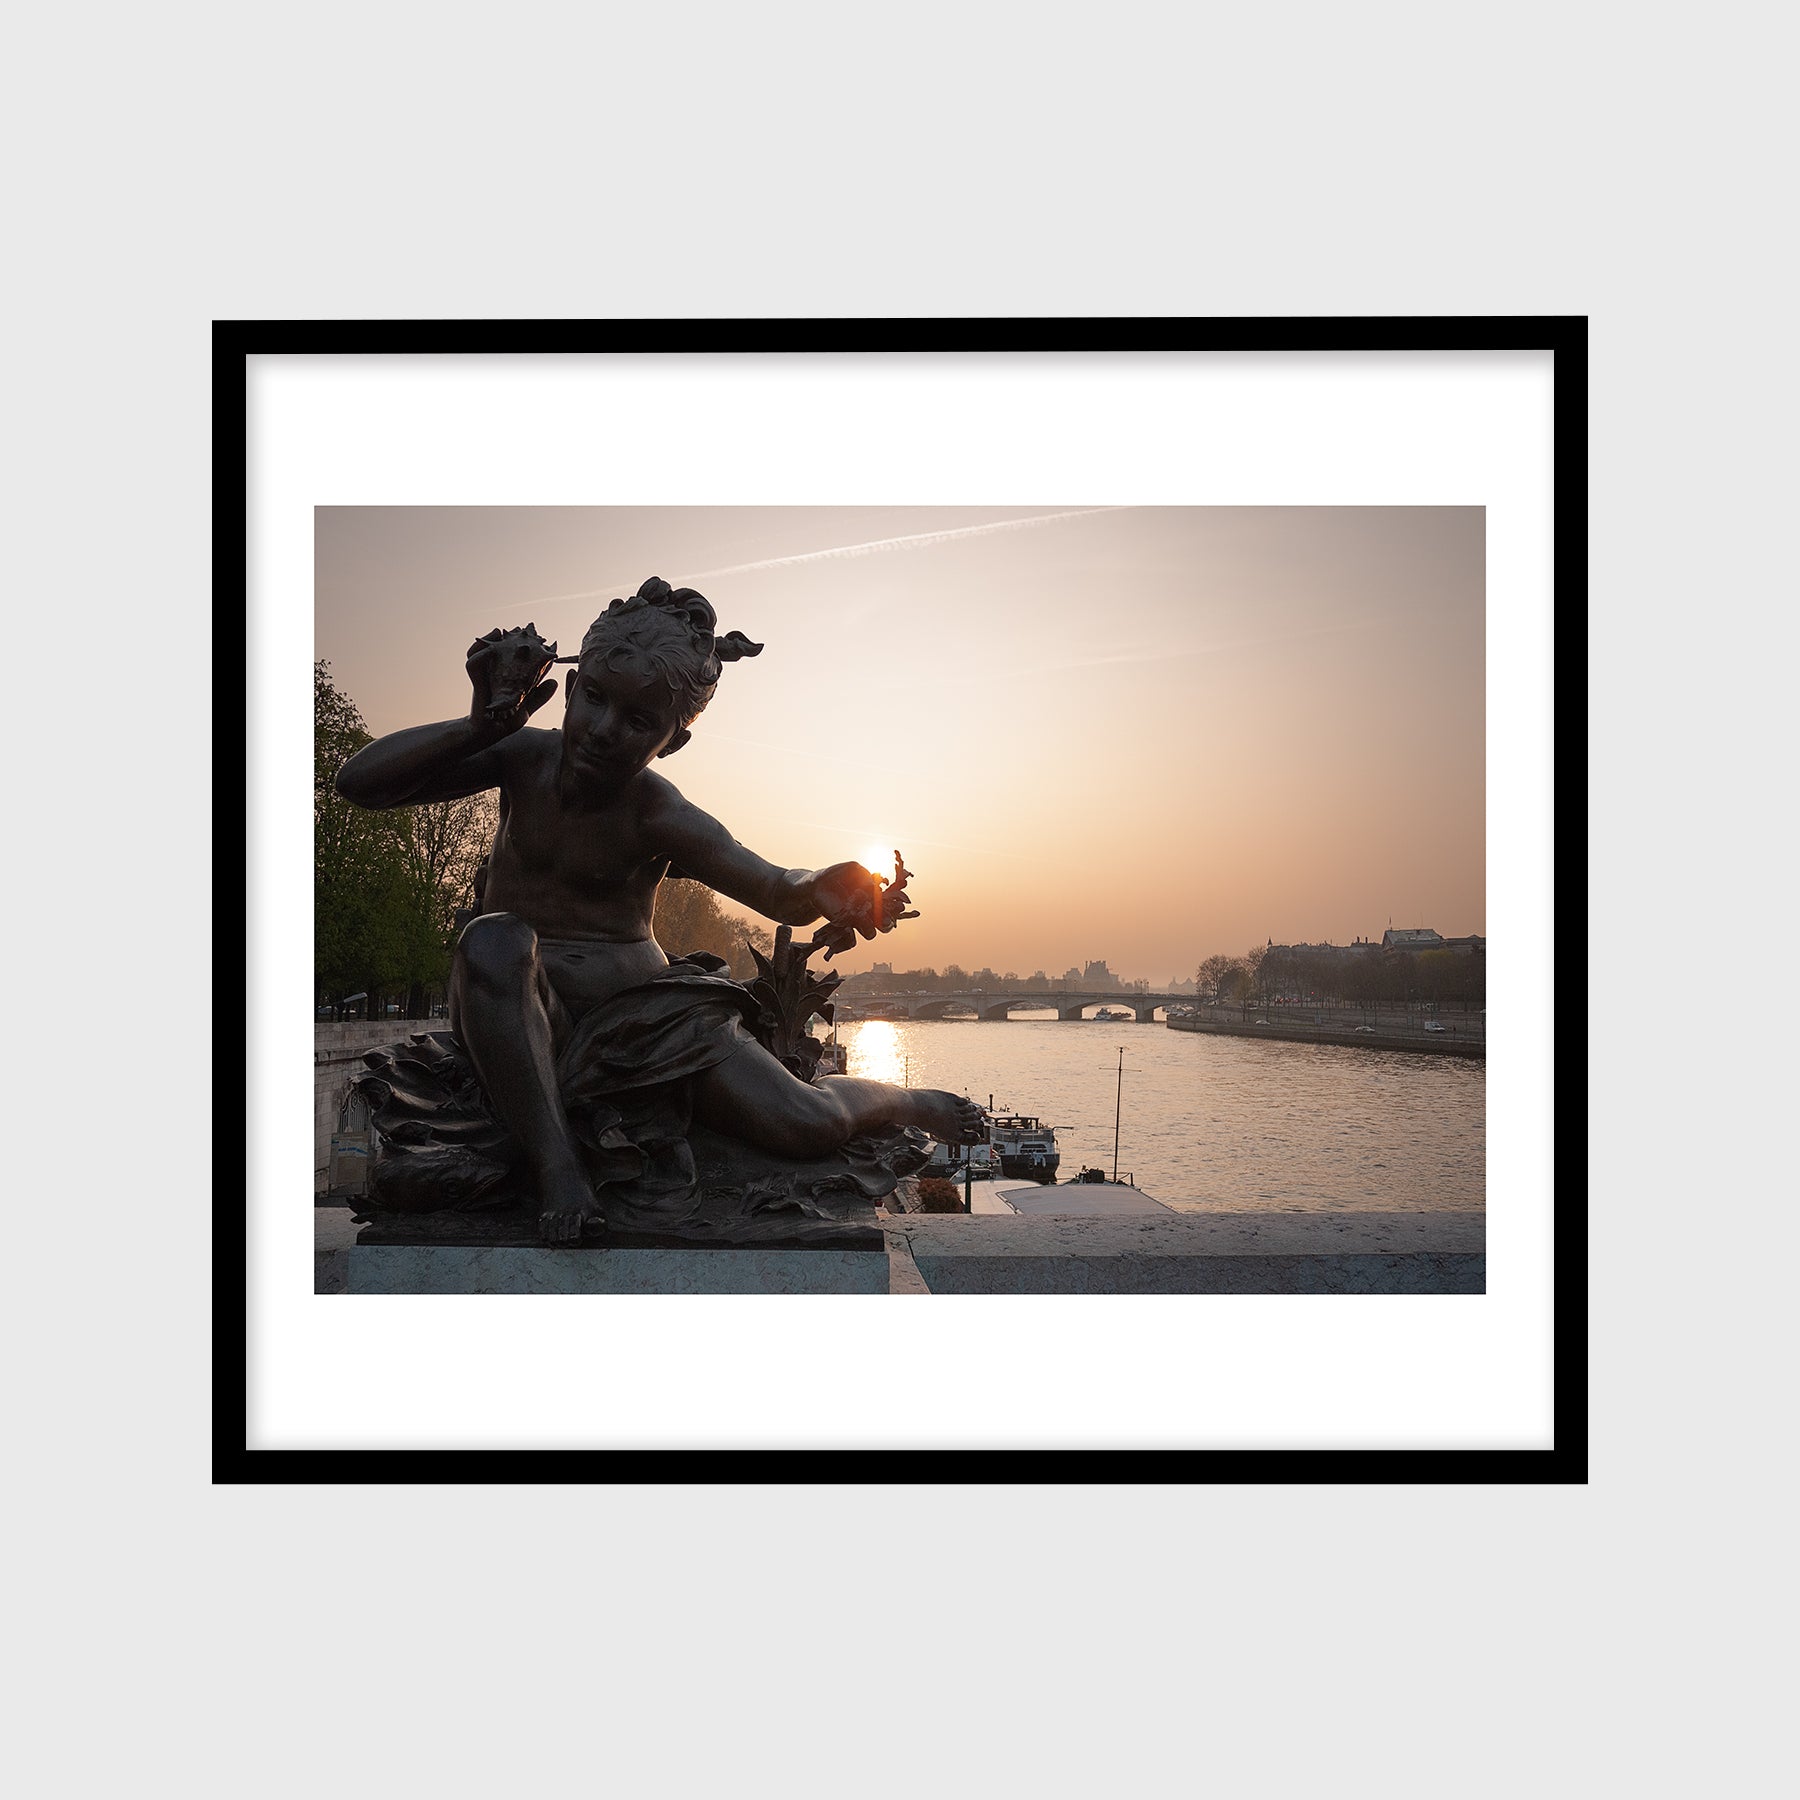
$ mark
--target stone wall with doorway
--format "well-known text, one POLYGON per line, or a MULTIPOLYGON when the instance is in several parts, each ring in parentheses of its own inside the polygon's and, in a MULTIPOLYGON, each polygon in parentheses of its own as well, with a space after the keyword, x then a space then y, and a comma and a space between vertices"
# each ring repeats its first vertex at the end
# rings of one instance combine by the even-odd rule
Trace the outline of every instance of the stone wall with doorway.
POLYGON ((386 1021, 359 1021, 315 1025, 315 1195, 326 1191, 331 1137, 336 1129, 349 1080, 363 1071, 362 1052, 404 1040, 414 1031, 446 1028, 444 1020, 414 1021, 392 1018, 386 1021))

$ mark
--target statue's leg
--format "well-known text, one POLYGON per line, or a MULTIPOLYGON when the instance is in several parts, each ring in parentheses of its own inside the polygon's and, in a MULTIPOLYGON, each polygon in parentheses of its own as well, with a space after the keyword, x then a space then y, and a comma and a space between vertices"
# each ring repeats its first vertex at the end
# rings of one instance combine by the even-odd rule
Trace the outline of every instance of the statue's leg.
POLYGON ((556 1047, 568 1028, 568 1020, 543 968, 535 932, 514 914, 480 914, 465 928, 456 946, 450 982, 450 1019, 492 1107, 521 1145, 536 1182, 544 1236, 551 1241, 578 1239, 583 1219, 599 1211, 558 1097, 555 1067, 556 1047))
POLYGON ((809 1161, 832 1154, 857 1133, 914 1124, 948 1144, 979 1142, 986 1136, 983 1110, 968 1098, 940 1090, 906 1089, 859 1078, 832 1076, 815 1085, 802 1082, 758 1044, 745 1044, 725 1061, 695 1077, 693 1092, 696 1118, 714 1129, 776 1154, 809 1161))

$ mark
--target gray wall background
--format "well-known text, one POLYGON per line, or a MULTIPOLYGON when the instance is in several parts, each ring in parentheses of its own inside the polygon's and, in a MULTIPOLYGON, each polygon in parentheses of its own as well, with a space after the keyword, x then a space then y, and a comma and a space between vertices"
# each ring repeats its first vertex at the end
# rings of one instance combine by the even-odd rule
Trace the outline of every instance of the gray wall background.
MULTIPOLYGON (((1701 931, 1766 929, 1780 885, 1792 702, 1788 121, 1793 19, 1761 8, 1375 7, 836 10, 602 9, 513 25, 328 2, 309 10, 33 11, 18 27, 7 129, 22 166, 8 295, 8 590, 65 648, 15 689, 16 743, 56 748, 20 766, 14 833, 40 877, 15 915, 45 947, 13 961, 14 1005, 42 1038, 25 1099, 61 1123, 77 1048, 66 941, 115 941, 122 902, 161 955, 234 981, 235 741, 219 743, 223 920, 212 916, 212 694, 240 679, 239 570, 212 564, 209 318, 1591 312, 1592 600, 1587 720, 1562 738, 1570 835, 1567 981, 1605 1031, 1563 1095, 1567 1193, 1592 1185, 1594 1485, 1584 1490, 856 1486, 839 1491, 617 1486, 559 1491, 595 1550, 548 1568, 512 1489, 408 1490, 404 1554, 314 1487, 208 1490, 212 1279, 200 1158, 157 1156, 170 1115, 223 1146, 210 1173, 231 1206, 239 1126, 191 1090, 216 1051, 205 997, 171 1026, 76 1160, 61 1124, 20 1147, 12 1331, 36 1353, 13 1418, 15 1533, 34 1547, 12 1599, 35 1664, 20 1686, 20 1756, 44 1749, 78 1788, 116 1790, 161 1755, 202 1793, 279 1771, 270 1747, 316 1743, 343 1795, 557 1790, 600 1764, 621 1791, 728 1791, 766 1760, 789 1793, 1164 1790, 1194 1770, 1241 1792, 1360 1791, 1375 1753, 1387 1795, 1561 1791, 1749 1791, 1785 1760, 1761 1634, 1784 1447, 1785 1257, 1723 1255, 1786 1231, 1780 1010, 1746 1008, 1701 1064, 1667 1033, 1658 968, 1701 931), (793 1720, 744 1669, 817 1668, 822 1645, 847 1699, 793 1720), (543 1709, 549 1665, 607 1696, 604 1743, 543 1709), (94 697, 104 661, 160 638, 155 679, 105 706, 94 697), (1102 1645, 1074 1706, 1054 1659, 1066 1644, 1102 1645), (895 1695, 927 1668, 926 1728, 896 1726, 895 1695), (483 1658, 478 1712, 460 1642, 520 1651, 483 1658), (378 1668, 380 1705, 329 1672, 378 1668), (758 1552, 720 1521, 755 1509, 758 1552), (948 1670, 1004 1688, 976 1704, 948 1670)), ((675 472, 680 421, 634 420, 675 472)), ((869 1382, 929 1379, 900 1345, 869 1382)))

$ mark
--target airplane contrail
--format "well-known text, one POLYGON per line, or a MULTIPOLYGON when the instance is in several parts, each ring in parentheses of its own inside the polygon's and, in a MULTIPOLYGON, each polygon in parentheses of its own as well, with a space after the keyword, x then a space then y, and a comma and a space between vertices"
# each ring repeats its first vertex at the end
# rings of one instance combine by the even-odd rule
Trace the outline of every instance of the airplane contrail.
MULTIPOLYGON (((1023 529, 1124 510, 1125 506, 1105 506, 1070 510, 876 540, 698 571, 686 577, 691 583, 757 571, 791 567, 823 560, 855 558, 903 548, 932 546, 968 538, 1023 529)), ((634 583, 619 583, 517 603, 523 606, 547 605, 636 591, 634 583)))
POLYGON ((1152 662, 1160 663, 1193 656, 1216 655, 1246 649, 1260 649, 1364 630, 1393 623, 1389 617, 1369 617, 1294 631, 1252 635, 1183 646, 1166 644, 1088 657, 1078 656, 1009 670, 1009 678, 1015 681, 1074 671, 1088 671, 1104 666, 1152 662))

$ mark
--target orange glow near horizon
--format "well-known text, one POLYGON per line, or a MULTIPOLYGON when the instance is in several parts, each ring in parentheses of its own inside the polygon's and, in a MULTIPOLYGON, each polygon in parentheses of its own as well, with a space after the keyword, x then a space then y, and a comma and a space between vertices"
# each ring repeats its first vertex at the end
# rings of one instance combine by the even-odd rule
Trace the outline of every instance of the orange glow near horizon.
MULTIPOLYGON (((871 965, 1057 976, 1100 959, 1124 979, 1190 979, 1202 958, 1272 941, 1345 943, 1396 926, 1430 925, 1449 937, 1485 932, 1485 529, 1480 507, 1126 507, 1089 513, 1075 495, 1061 507, 322 507, 315 512, 316 650, 375 735, 467 713, 463 650, 490 627, 533 622, 569 646, 607 602, 599 583, 657 574, 707 593, 722 631, 742 630, 766 650, 727 668, 689 743, 655 769, 754 853, 785 869, 857 860, 886 879, 902 846, 919 916, 834 961, 848 975, 871 965)), ((532 723, 560 727, 560 692, 532 723)))

